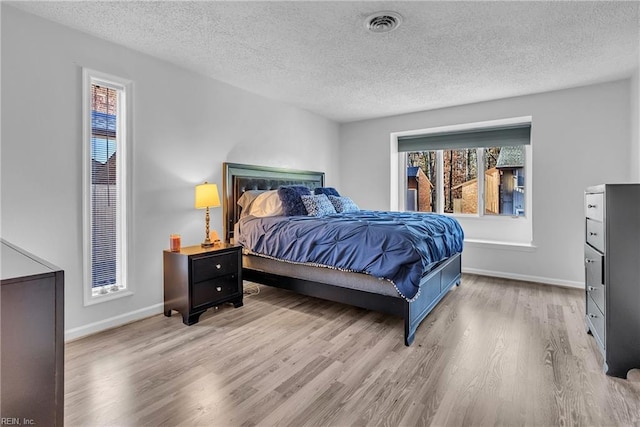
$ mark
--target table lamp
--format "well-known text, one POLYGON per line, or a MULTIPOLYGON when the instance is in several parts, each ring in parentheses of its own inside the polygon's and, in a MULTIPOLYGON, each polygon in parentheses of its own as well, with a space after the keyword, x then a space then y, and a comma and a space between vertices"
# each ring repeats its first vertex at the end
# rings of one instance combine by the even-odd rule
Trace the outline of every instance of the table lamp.
POLYGON ((204 247, 211 247, 220 242, 219 240, 212 242, 209 236, 209 224, 210 222, 209 207, 220 207, 220 201, 217 185, 205 182, 204 184, 197 185, 195 188, 195 209, 206 209, 205 221, 206 225, 205 239, 201 246, 204 247))

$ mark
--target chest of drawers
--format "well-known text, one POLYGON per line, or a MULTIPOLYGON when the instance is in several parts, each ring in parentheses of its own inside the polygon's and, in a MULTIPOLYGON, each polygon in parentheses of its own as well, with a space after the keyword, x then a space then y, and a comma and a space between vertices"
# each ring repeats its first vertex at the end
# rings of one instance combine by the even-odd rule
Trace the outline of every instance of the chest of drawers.
POLYGON ((242 306, 243 291, 242 272, 241 247, 222 243, 219 247, 205 248, 198 246, 183 247, 179 252, 164 251, 163 256, 164 280, 164 315, 170 317, 172 309, 180 312, 186 325, 191 325, 198 322, 200 315, 205 312, 208 308, 228 302, 233 303, 236 308, 242 306))
POLYGON ((64 426, 64 271, 53 265, 5 241, 0 239, 0 335, 0 425, 64 426))
POLYGON ((586 310, 585 319, 587 330, 593 335, 604 360, 603 370, 609 375, 625 378, 631 368, 640 368, 640 184, 606 184, 588 188, 585 193, 585 242, 584 247, 586 310))

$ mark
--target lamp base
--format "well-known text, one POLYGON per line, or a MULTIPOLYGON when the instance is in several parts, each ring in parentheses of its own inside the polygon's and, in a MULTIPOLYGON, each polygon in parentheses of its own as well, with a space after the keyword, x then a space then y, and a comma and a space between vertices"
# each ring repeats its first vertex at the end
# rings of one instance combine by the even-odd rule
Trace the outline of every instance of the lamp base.
POLYGON ((221 242, 220 240, 216 240, 212 241, 210 239, 206 239, 202 244, 201 242, 201 247, 206 248, 208 248, 218 246, 222 243, 221 242))

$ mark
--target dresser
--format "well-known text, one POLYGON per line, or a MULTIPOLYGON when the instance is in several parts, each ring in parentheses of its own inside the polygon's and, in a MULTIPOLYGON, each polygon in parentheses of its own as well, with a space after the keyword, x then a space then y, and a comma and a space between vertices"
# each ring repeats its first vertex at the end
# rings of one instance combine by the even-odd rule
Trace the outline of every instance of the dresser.
POLYGON ((173 252, 166 249, 163 253, 164 287, 164 313, 167 317, 171 316, 172 310, 180 311, 184 324, 189 325, 197 323, 201 314, 209 308, 230 302, 237 308, 243 305, 243 293, 241 247, 223 243, 214 247, 204 248, 199 245, 181 248, 180 252, 173 252))
POLYGON ((0 366, 1 384, 0 407, 0 425, 12 425, 62 426, 64 403, 64 272, 57 267, 5 241, 0 239, 1 274, 0 287, 0 366))
POLYGON ((605 374, 625 378, 631 368, 640 368, 640 184, 606 184, 587 188, 585 192, 585 240, 584 251, 586 306, 586 323, 587 331, 592 334, 603 356, 605 374))

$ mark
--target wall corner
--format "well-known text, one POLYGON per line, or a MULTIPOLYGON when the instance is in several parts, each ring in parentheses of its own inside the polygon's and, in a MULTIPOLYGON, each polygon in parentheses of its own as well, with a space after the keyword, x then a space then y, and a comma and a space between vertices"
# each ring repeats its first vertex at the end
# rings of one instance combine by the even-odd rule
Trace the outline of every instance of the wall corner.
POLYGON ((630 168, 630 178, 632 182, 640 182, 640 64, 631 77, 630 92, 630 112, 631 116, 630 121, 631 126, 630 135, 630 141, 631 145, 630 150, 630 159, 631 163, 630 168))

